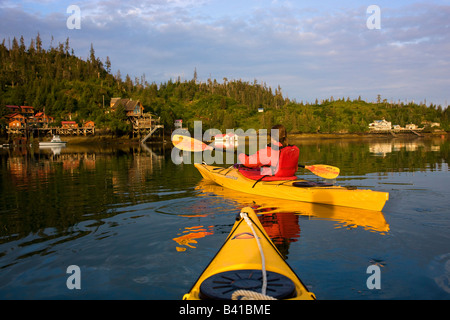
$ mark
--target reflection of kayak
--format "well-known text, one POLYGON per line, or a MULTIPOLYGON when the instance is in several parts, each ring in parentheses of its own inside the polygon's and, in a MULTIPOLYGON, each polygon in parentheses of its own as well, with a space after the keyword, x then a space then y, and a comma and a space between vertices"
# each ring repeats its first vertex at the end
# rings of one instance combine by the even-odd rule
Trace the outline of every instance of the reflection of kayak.
POLYGON ((247 298, 263 299, 269 297, 277 299, 315 300, 314 294, 309 291, 290 267, 284 260, 266 233, 254 211, 249 206, 241 210, 241 217, 237 219, 231 231, 222 247, 203 272, 188 293, 184 295, 183 300, 204 300, 211 299, 228 300, 234 298, 233 293, 247 298), (247 215, 247 220, 242 216, 247 215), (264 297, 259 296, 265 293, 264 297))
MULTIPOLYGON (((232 201, 237 203, 239 208, 247 206, 258 206, 257 213, 292 213, 309 217, 309 219, 317 219, 335 221, 343 226, 352 228, 361 227, 366 230, 385 233, 390 230, 389 226, 382 212, 354 208, 334 206, 294 201, 254 195, 225 188, 209 180, 202 179, 195 189, 201 191, 200 196, 205 196, 210 193, 232 201)), ((273 238, 263 222, 265 229, 273 240, 273 238)))
POLYGON ((247 178, 240 174, 238 170, 232 167, 228 168, 217 167, 203 164, 194 164, 204 178, 211 180, 224 187, 252 194, 276 198, 306 202, 311 203, 318 203, 337 206, 350 207, 358 208, 376 211, 381 211, 388 199, 388 193, 369 190, 357 189, 351 189, 340 186, 323 185, 317 184, 303 180, 285 181, 255 181, 247 178))
POLYGON ((196 246, 192 245, 197 243, 196 239, 202 238, 206 236, 211 235, 213 234, 212 230, 212 226, 210 226, 208 230, 202 226, 193 226, 195 227, 186 228, 186 231, 182 232, 185 234, 179 236, 179 237, 172 239, 180 245, 176 247, 177 252, 178 251, 184 251, 186 250, 186 246, 192 248, 196 248, 194 247, 196 246))

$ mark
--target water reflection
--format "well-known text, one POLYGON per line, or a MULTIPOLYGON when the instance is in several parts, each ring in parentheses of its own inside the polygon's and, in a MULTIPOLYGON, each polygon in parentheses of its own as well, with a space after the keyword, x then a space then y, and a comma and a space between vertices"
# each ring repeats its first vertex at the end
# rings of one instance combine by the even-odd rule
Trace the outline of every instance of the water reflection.
MULTIPOLYGON (((294 201, 258 196, 240 192, 225 188, 203 179, 196 187, 199 192, 199 196, 204 196, 211 197, 211 195, 221 197, 237 203, 240 207, 251 206, 255 208, 257 212, 262 214, 289 213, 297 215, 311 219, 335 221, 339 227, 354 228, 360 227, 368 231, 378 232, 385 235, 389 230, 389 226, 382 212, 334 206, 325 205, 294 201)), ((291 232, 288 234, 297 234, 297 231, 291 232)), ((285 230, 289 230, 288 226, 285 230)))
MULTIPOLYGON (((21 247, 39 243, 47 243, 47 248, 43 245, 28 254, 34 254, 50 249, 53 243, 72 240, 96 231, 103 220, 127 211, 127 207, 140 203, 151 202, 155 197, 146 186, 156 170, 161 170, 165 159, 164 150, 150 149, 139 146, 125 146, 121 149, 116 147, 106 148, 94 146, 70 146, 57 151, 50 148, 37 149, 21 148, 2 150, 0 154, 0 188, 2 196, 0 207, 1 226, 0 231, 0 244, 22 239, 21 247)), ((0 251, 0 257, 5 253, 0 251)))
POLYGON ((295 140, 291 142, 300 147, 300 156, 299 163, 304 164, 325 163, 341 168, 341 174, 339 178, 347 178, 350 176, 360 176, 372 173, 380 174, 392 172, 405 171, 410 172, 431 170, 432 171, 441 171, 444 164, 449 162, 450 148, 450 142, 447 136, 439 136, 435 137, 410 138, 342 139, 315 139, 295 140))
POLYGON ((39 146, 39 149, 44 150, 51 150, 51 152, 55 155, 59 155, 64 147, 65 148, 67 147, 65 146, 39 146))
MULTIPOLYGON (((320 234, 328 233, 326 239, 342 249, 337 253, 325 249, 318 258, 316 248, 302 247, 307 256, 315 258, 306 262, 313 272, 324 265, 327 258, 337 260, 335 272, 351 281, 360 267, 362 248, 374 246, 371 263, 385 265, 384 261, 402 262, 401 268, 392 275, 401 278, 412 259, 425 266, 429 255, 440 257, 430 267, 430 275, 441 288, 448 256, 441 256, 447 251, 446 186, 450 148, 448 139, 422 139, 325 140, 291 141, 300 146, 300 164, 326 163, 341 168, 338 184, 355 183, 393 193, 392 201, 386 212, 388 224, 383 213, 265 198, 227 190, 213 184, 205 183, 192 164, 173 165, 170 155, 171 147, 102 145, 69 146, 59 151, 21 148, 0 149, 0 270, 0 298, 24 298, 68 297, 62 266, 74 263, 84 264, 83 281, 93 289, 84 289, 90 298, 179 298, 180 285, 193 269, 183 267, 192 266, 201 259, 215 254, 223 236, 227 235, 237 212, 244 206, 252 206, 275 243, 285 256, 291 249, 290 260, 296 265, 293 242, 304 238, 308 227, 320 234), (383 156, 376 156, 374 146, 381 143, 379 150, 385 151, 383 156), (347 229, 356 229, 350 237, 341 237, 347 229), (181 265, 181 272, 174 276, 175 265, 181 265), (340 230, 329 233, 333 225, 340 230), (307 219, 316 223, 307 225, 307 219)), ((323 272, 317 279, 332 298, 347 297, 341 281, 337 286, 330 285, 334 280, 323 272)), ((409 273, 399 283, 402 288, 411 289, 409 273)), ((316 237, 318 247, 328 245, 322 237, 316 237)), ((302 170, 301 175, 309 179, 320 179, 302 170)), ((411 295, 420 298, 427 288, 411 295)))
POLYGON ((326 220, 336 222, 336 228, 362 228, 367 231, 376 232, 383 235, 389 232, 389 225, 381 212, 350 208, 339 207, 279 199, 252 195, 224 188, 207 180, 203 180, 196 186, 200 197, 207 197, 210 201, 212 207, 215 207, 214 201, 220 203, 225 199, 236 204, 239 209, 247 206, 251 206, 257 214, 265 230, 282 255, 287 258, 289 252, 290 244, 297 241, 300 237, 300 227, 299 218, 305 218, 311 220, 326 220))
POLYGON ((212 235, 214 226, 210 226, 206 228, 203 226, 195 226, 191 227, 186 227, 182 232, 178 234, 180 236, 173 239, 179 246, 176 247, 176 250, 180 252, 186 251, 186 247, 193 248, 197 248, 193 245, 197 243, 196 239, 203 238, 209 235, 212 235))
POLYGON ((389 153, 405 151, 408 152, 415 152, 421 149, 426 152, 439 152, 444 139, 440 138, 435 138, 430 140, 419 139, 411 140, 397 140, 397 139, 386 141, 377 141, 369 143, 369 151, 376 156, 380 156, 384 157, 389 153))
MULTIPOLYGON (((146 145, 124 146, 70 145, 62 150, 18 148, 0 150, 2 203, 0 207, 3 226, 0 231, 2 236, 15 235, 23 235, 50 227, 67 228, 87 218, 107 216, 115 214, 117 209, 139 203, 150 203, 163 200, 168 200, 157 207, 156 212, 190 216, 204 215, 207 210, 208 203, 199 209, 199 203, 189 198, 191 185, 199 181, 200 176, 191 164, 174 165, 170 159, 171 148, 151 147, 146 145)), ((327 163, 341 168, 340 180, 364 179, 368 173, 376 173, 379 177, 389 172, 427 170, 442 170, 447 167, 450 146, 448 139, 436 138, 355 140, 298 140, 292 142, 300 147, 301 155, 300 163, 327 163), (383 155, 382 159, 373 155, 383 155)), ((294 209, 293 213, 301 211, 304 216, 331 217, 343 225, 365 226, 369 229, 387 232, 386 228, 371 219, 351 221, 350 214, 334 209, 332 213, 319 206, 312 208, 294 209)), ((232 193, 228 198, 239 201, 243 198, 232 193)), ((300 173, 307 178, 317 178, 303 171, 300 173)))
POLYGON ((271 208, 254 206, 255 212, 259 215, 258 217, 266 232, 272 241, 286 260, 289 251, 290 243, 298 241, 300 234, 299 216, 293 212, 275 212, 278 208, 271 208))

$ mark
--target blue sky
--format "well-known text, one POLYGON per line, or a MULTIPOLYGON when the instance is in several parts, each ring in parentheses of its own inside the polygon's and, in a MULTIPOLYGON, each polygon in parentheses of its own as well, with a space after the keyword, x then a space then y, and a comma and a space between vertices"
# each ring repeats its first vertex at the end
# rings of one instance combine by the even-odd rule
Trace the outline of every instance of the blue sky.
POLYGON ((49 47, 53 36, 53 44, 64 41, 68 37, 76 55, 83 58, 88 58, 91 42, 98 57, 104 61, 109 56, 115 74, 119 69, 123 77, 128 73, 132 78, 144 75, 148 82, 162 83, 172 78, 191 79, 196 68, 199 80, 216 79, 221 82, 223 78, 265 83, 273 88, 280 86, 285 96, 298 101, 311 101, 337 97, 361 98, 373 102, 378 94, 389 101, 426 101, 447 106, 450 101, 450 0, 415 1, 347 0, 337 1, 227 0, 153 0, 149 1, 135 0, 126 1, 108 0, 57 1, 53 0, 0 0, 0 40, 23 36, 27 45, 39 32, 44 41, 44 46, 49 47), (369 30, 365 24, 370 15, 366 11, 370 5, 380 6, 381 29, 369 30), (66 22, 70 15, 66 9, 71 5, 77 5, 81 12, 81 29, 67 29, 66 22))

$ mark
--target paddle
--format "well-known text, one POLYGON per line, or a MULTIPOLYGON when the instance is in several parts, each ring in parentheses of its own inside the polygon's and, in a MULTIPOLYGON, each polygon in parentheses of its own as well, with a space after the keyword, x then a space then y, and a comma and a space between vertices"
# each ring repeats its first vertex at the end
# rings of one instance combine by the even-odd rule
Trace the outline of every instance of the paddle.
POLYGON ((206 150, 212 150, 213 148, 198 140, 190 137, 176 134, 172 136, 172 142, 174 146, 181 150, 185 151, 196 152, 202 152, 206 150))
MULTIPOLYGON (((184 151, 197 152, 202 152, 206 150, 212 150, 213 146, 209 146, 204 143, 203 142, 188 136, 178 135, 176 134, 172 136, 172 142, 176 148, 184 151)), ((307 166, 299 164, 299 167, 304 168, 308 170, 314 174, 320 177, 327 179, 334 179, 338 176, 340 172, 339 168, 327 165, 311 165, 307 166)))
POLYGON ((304 168, 308 170, 314 174, 320 177, 327 179, 334 179, 338 176, 340 172, 339 168, 327 165, 312 165, 308 166, 302 165, 299 164, 299 167, 304 168))

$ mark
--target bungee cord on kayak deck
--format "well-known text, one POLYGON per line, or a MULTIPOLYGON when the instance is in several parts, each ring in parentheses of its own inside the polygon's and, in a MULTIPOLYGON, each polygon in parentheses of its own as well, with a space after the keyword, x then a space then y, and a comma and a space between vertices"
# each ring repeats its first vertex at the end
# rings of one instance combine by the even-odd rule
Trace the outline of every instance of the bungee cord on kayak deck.
POLYGON ((256 232, 253 226, 253 224, 249 218, 247 213, 241 211, 240 215, 246 222, 249 226, 252 231, 253 234, 256 241, 257 242, 261 257, 262 273, 262 279, 263 279, 261 292, 264 296, 266 294, 267 282, 267 276, 265 266, 265 259, 263 250, 260 242, 256 232))
POLYGON ((265 263, 265 259, 264 252, 255 229, 251 220, 246 212, 240 212, 240 217, 244 219, 247 224, 250 228, 258 245, 261 257, 261 264, 262 280, 263 278, 262 284, 261 293, 249 290, 237 290, 233 292, 232 296, 232 300, 278 300, 266 294, 267 286, 267 277, 265 263))
POLYGON ((201 274, 188 293, 183 296, 183 300, 292 300, 315 300, 315 295, 309 291, 283 257, 265 231, 255 211, 250 207, 245 207, 240 210, 235 222, 225 242, 201 274))

